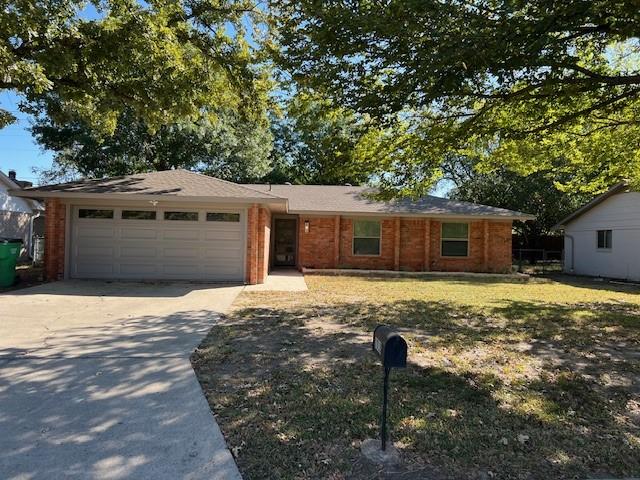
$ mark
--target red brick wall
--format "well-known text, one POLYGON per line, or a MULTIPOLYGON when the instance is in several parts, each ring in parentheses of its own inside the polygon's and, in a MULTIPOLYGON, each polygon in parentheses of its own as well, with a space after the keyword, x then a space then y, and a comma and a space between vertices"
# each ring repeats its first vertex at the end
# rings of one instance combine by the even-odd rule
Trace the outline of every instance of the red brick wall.
POLYGON ((310 268, 336 268, 335 259, 335 228, 336 222, 335 217, 314 217, 300 216, 298 223, 298 262, 299 266, 310 268), (305 234, 304 227, 305 221, 309 221, 309 232, 305 234))
POLYGON ((400 224, 400 270, 413 271, 421 271, 424 269, 425 251, 424 246, 425 238, 424 240, 425 219, 407 218, 402 218, 400 224))
POLYGON ((63 278, 64 274, 66 215, 66 206, 58 199, 47 199, 45 203, 45 256, 44 260, 45 274, 46 279, 50 281, 58 280, 63 278))
POLYGON ((246 266, 245 283, 250 284, 264 283, 269 270, 269 255, 271 223, 271 214, 269 210, 254 204, 247 210, 247 243, 246 266))
POLYGON ((488 261, 487 271, 501 273, 507 273, 511 272, 512 266, 512 222, 488 222, 488 229, 489 236, 488 261))
POLYGON ((431 221, 431 229, 430 233, 431 241, 431 251, 430 266, 433 271, 456 271, 508 273, 511 269, 511 235, 512 225, 510 221, 502 222, 482 221, 470 222, 469 249, 469 257, 460 258, 442 257, 440 253, 441 221, 431 221), (485 244, 485 238, 489 242, 485 244))
POLYGON ((247 250, 246 255, 246 269, 245 282, 248 284, 254 284, 258 283, 258 233, 259 209, 258 205, 252 205, 247 211, 247 241, 246 246, 247 250))
POLYGON ((258 266, 257 279, 258 283, 264 283, 269 271, 269 254, 270 244, 271 222, 271 212, 265 208, 260 208, 258 218, 258 266))
POLYGON ((326 217, 310 217, 300 216, 299 226, 298 259, 298 266, 312 268, 345 268, 418 271, 431 270, 437 271, 484 272, 509 272, 511 267, 511 222, 494 222, 483 220, 470 222, 469 256, 461 258, 440 256, 441 221, 418 218, 387 218, 382 220, 381 251, 380 256, 356 256, 352 254, 353 222, 350 218, 326 217), (304 232, 304 220, 309 221, 310 229, 309 233, 304 232), (339 238, 339 252, 335 248, 335 238, 339 238), (339 231, 335 230, 339 224, 339 231))
POLYGON ((353 255, 353 220, 342 218, 340 223, 341 227, 340 238, 340 252, 338 268, 374 269, 385 270, 395 270, 395 258, 396 250, 395 246, 396 228, 396 222, 394 218, 383 219, 381 222, 381 252, 379 256, 357 256, 353 255))

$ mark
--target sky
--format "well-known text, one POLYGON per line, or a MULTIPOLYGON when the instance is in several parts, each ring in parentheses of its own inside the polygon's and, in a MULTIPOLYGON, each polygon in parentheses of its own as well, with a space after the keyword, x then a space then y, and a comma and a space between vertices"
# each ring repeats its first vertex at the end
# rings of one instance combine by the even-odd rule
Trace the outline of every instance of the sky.
POLYGON ((33 172, 34 168, 47 168, 51 166, 53 156, 53 152, 43 150, 33 139, 29 128, 32 117, 18 110, 19 97, 14 93, 0 90, 0 108, 8 110, 17 117, 18 121, 0 130, 0 171, 6 174, 10 170, 15 170, 19 180, 27 180, 37 184, 37 174, 33 172))

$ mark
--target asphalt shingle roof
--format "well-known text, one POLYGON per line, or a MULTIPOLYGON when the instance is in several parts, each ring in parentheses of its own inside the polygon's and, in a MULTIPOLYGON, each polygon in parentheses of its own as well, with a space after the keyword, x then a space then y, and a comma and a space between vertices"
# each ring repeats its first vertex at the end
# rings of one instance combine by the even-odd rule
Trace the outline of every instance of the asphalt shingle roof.
POLYGON ((93 179, 25 189, 24 192, 31 194, 44 193, 49 195, 53 193, 144 195, 165 195, 179 197, 209 197, 247 199, 282 200, 273 194, 201 174, 180 169, 145 173, 101 179, 93 179))
POLYGON ((368 187, 325 185, 276 185, 254 184, 242 185, 186 170, 179 169, 99 179, 92 179, 20 190, 16 195, 35 198, 60 196, 127 195, 165 196, 184 198, 232 199, 239 201, 248 201, 288 203, 288 212, 293 213, 305 213, 415 215, 433 216, 498 217, 506 219, 531 219, 535 217, 523 213, 495 207, 428 196, 416 200, 404 199, 382 201, 371 198, 375 190, 368 187))
POLYGON ((381 201, 373 199, 369 196, 376 191, 368 187, 352 186, 296 185, 270 185, 250 184, 249 187, 287 198, 289 202, 289 212, 294 213, 330 213, 403 214, 411 214, 441 216, 469 216, 531 219, 535 217, 524 213, 501 208, 453 200, 432 196, 426 196, 416 200, 404 199, 388 201, 381 201))

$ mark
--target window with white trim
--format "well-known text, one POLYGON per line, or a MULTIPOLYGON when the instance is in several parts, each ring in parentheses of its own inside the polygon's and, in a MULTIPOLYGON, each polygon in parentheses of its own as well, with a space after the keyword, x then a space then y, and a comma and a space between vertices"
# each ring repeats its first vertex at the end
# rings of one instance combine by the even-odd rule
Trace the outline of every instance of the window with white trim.
POLYGON ((441 230, 441 256, 454 257, 467 257, 469 252, 469 223, 442 223, 441 230))
POLYGON ((612 230, 597 230, 597 249, 612 249, 612 230))
POLYGON ((367 256, 371 255, 376 256, 380 255, 381 223, 377 220, 355 220, 353 223, 353 254, 358 255, 367 256))

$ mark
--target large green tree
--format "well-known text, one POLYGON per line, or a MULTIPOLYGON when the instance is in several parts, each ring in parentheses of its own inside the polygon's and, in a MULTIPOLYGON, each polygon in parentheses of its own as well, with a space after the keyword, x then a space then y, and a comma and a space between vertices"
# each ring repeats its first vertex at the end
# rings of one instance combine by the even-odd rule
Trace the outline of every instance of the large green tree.
MULTIPOLYGON (((307 0, 273 0, 274 20, 278 23, 282 48, 279 62, 300 84, 327 92, 341 105, 382 119, 410 118, 431 155, 473 154, 489 169, 504 165, 524 175, 537 171, 571 173, 563 188, 591 192, 599 191, 622 177, 640 178, 640 45, 640 11, 637 0, 537 0, 449 0, 330 2, 307 0)), ((432 179, 433 162, 425 169, 424 158, 415 158, 398 170, 400 180, 421 178, 425 183, 432 179)))
MULTIPOLYGON (((12 90, 24 98, 21 108, 26 111, 44 96, 53 94, 61 100, 63 108, 55 110, 56 120, 61 123, 80 117, 96 129, 108 134, 114 131, 120 114, 130 108, 152 129, 171 122, 200 119, 203 109, 233 109, 251 117, 256 112, 261 116, 269 84, 267 77, 255 64, 261 60, 260 51, 251 47, 252 34, 247 26, 260 25, 264 13, 250 0, 164 0, 144 2, 136 0, 11 0, 0 3, 0 90, 12 90)), ((11 112, 0 110, 0 127, 15 120, 11 112)))
POLYGON ((266 122, 262 121, 251 122, 231 111, 218 112, 214 122, 207 115, 194 122, 186 121, 165 125, 153 130, 131 110, 125 110, 119 117, 116 128, 112 135, 106 136, 81 119, 58 125, 47 117, 40 119, 32 128, 33 134, 41 146, 55 152, 53 166, 40 174, 44 183, 75 177, 97 177, 123 175, 148 171, 184 168, 197 171, 235 182, 250 182, 258 180, 270 170, 271 133, 266 122))
POLYGON ((513 172, 502 166, 490 172, 478 171, 477 161, 462 156, 454 156, 446 159, 442 166, 445 179, 454 185, 447 196, 454 199, 500 207, 536 215, 535 221, 515 222, 514 226, 517 232, 524 238, 527 245, 534 245, 540 236, 550 234, 554 225, 569 214, 591 199, 590 195, 564 192, 557 188, 558 180, 570 181, 569 178, 555 176, 544 172, 535 172, 528 175, 522 175, 513 172))
POLYGON ((272 130, 274 138, 274 148, 272 155, 273 170, 265 179, 269 181, 314 184, 360 184, 368 181, 379 167, 374 157, 360 154, 370 136, 366 135, 372 126, 363 118, 357 116, 352 112, 314 94, 300 92, 284 99, 281 114, 272 116, 272 130))

